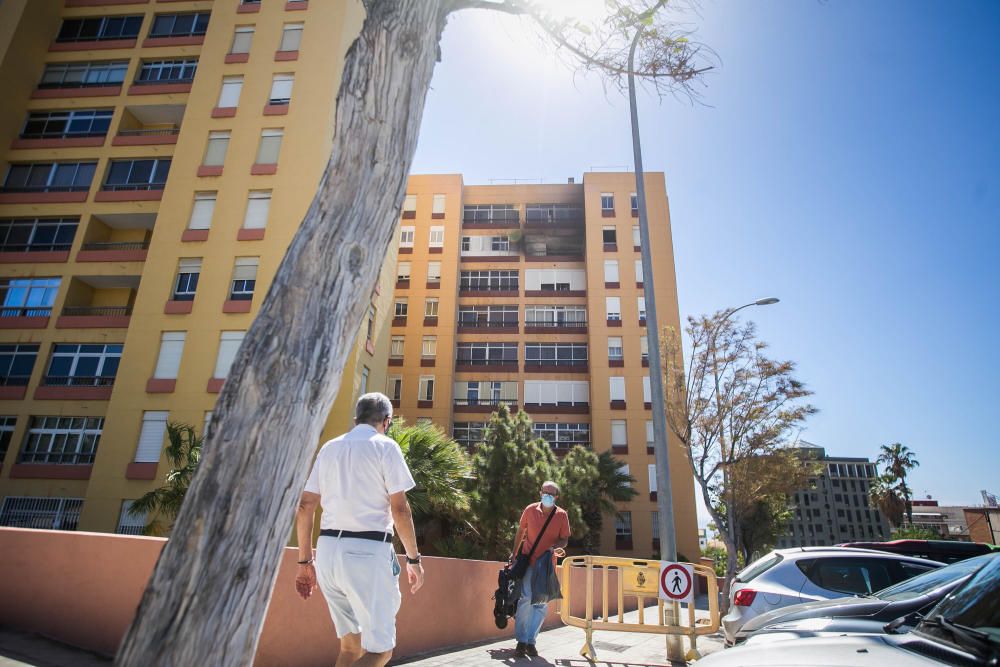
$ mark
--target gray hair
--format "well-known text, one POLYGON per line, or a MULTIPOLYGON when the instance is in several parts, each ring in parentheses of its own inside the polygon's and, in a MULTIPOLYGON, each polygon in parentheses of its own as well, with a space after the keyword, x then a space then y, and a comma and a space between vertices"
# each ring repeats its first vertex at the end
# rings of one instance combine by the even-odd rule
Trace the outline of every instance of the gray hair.
POLYGON ((373 392, 362 395, 357 401, 355 413, 355 423, 360 424, 378 425, 386 419, 392 417, 392 405, 390 399, 384 394, 377 392, 373 392))
POLYGON ((559 485, 555 482, 551 480, 546 480, 542 485, 543 490, 546 486, 553 487, 556 491, 556 495, 559 495, 561 491, 559 485))

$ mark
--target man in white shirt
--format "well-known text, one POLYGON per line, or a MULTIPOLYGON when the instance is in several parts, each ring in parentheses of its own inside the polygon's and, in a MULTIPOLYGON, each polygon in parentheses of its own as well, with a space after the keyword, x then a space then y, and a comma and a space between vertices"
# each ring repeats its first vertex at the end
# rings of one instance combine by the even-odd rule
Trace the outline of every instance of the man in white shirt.
POLYGON ((319 585, 327 602, 341 644, 336 666, 383 667, 391 657, 396 638, 394 620, 402 599, 397 578, 400 570, 392 542, 394 526, 406 552, 408 578, 413 594, 424 584, 424 573, 417 548, 411 510, 405 495, 415 484, 398 444, 384 434, 392 422, 391 400, 380 392, 361 395, 356 406, 355 429, 324 444, 317 456, 300 501, 296 521, 299 550, 299 567, 295 589, 306 600, 319 585), (317 505, 323 507, 320 536, 314 558, 312 546, 313 523, 317 505))

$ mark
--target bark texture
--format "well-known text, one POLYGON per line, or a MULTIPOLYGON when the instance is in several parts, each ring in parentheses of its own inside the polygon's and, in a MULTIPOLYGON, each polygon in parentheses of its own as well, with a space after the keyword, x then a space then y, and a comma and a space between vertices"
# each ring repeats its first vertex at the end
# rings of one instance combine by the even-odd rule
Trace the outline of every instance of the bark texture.
POLYGON ((347 54, 337 104, 333 150, 316 196, 279 269, 258 316, 250 328, 215 407, 200 467, 116 659, 117 666, 251 665, 279 564, 318 438, 339 387, 343 369, 393 235, 447 12, 444 0, 368 0, 363 30, 347 54))

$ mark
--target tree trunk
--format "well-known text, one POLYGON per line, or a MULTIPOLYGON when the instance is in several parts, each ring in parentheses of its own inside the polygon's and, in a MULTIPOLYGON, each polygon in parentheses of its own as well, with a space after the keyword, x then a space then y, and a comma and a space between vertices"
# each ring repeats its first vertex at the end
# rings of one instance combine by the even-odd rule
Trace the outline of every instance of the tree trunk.
POLYGON ((271 289, 245 339, 215 407, 203 457, 177 521, 153 573, 134 620, 120 648, 116 665, 224 666, 251 665, 283 550, 320 433, 340 386, 343 369, 393 236, 447 12, 443 0, 369 0, 361 34, 348 51, 337 102, 333 149, 318 192, 277 273, 271 289))

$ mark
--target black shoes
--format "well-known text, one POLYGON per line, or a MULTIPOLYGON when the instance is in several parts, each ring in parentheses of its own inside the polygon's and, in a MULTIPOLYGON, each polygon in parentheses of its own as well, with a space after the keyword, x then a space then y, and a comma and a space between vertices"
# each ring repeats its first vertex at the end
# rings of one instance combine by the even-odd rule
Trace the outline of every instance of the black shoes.
POLYGON ((525 644, 525 648, 524 650, 528 657, 537 657, 538 653, 535 644, 525 644))
POLYGON ((522 642, 517 642, 515 650, 515 657, 520 658, 527 657, 527 645, 522 642))

